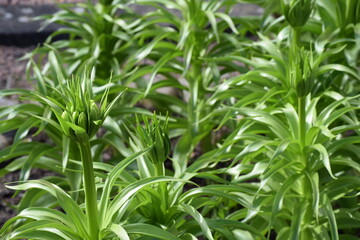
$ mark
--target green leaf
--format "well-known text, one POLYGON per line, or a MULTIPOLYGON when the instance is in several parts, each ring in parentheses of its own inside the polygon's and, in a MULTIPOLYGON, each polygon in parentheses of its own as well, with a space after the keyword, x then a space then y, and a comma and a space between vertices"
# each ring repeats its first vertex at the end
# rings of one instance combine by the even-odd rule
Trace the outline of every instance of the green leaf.
POLYGON ((139 152, 135 153, 123 160, 113 168, 106 179, 102 194, 99 202, 100 222, 102 228, 106 227, 108 224, 108 222, 106 222, 106 219, 109 202, 110 193, 112 189, 115 182, 123 170, 131 163, 139 157, 143 155, 151 149, 149 148, 146 149, 139 152))
POLYGON ((346 73, 350 75, 358 80, 360 80, 360 77, 358 73, 352 69, 344 65, 340 64, 329 64, 321 66, 318 69, 317 74, 321 74, 328 71, 333 71, 333 70, 342 72, 346 73))
POLYGON ((215 15, 212 11, 207 10, 206 12, 205 10, 205 13, 207 16, 214 32, 216 39, 217 42, 221 41, 220 40, 218 31, 217 26, 217 21, 215 15))
POLYGON ((208 219, 207 222, 211 229, 214 225, 213 223, 219 224, 223 226, 224 227, 230 228, 241 229, 246 230, 256 235, 259 239, 266 240, 266 239, 263 235, 257 228, 245 223, 238 221, 231 220, 227 219, 208 219))
POLYGON ((179 240, 181 239, 168 232, 158 227, 152 225, 141 223, 136 223, 134 224, 130 224, 126 225, 123 227, 128 234, 139 234, 147 236, 149 236, 166 240, 179 240))
POLYGON ((41 189, 46 191, 57 198, 60 205, 71 219, 74 225, 81 236, 88 238, 87 230, 83 223, 87 223, 86 216, 74 200, 66 193, 59 187, 55 185, 44 180, 32 180, 16 186, 6 186, 9 188, 15 190, 27 190, 32 188, 36 188, 41 189))
POLYGON ((336 179, 332 172, 331 167, 330 161, 328 153, 326 149, 323 145, 318 143, 319 144, 316 144, 308 146, 308 148, 311 148, 319 152, 321 157, 321 160, 332 178, 336 179))
POLYGON ((291 188, 294 183, 303 177, 303 175, 301 174, 294 174, 285 181, 277 192, 275 196, 272 211, 272 219, 274 219, 276 215, 280 210, 282 207, 283 199, 285 196, 286 191, 288 191, 290 187, 291 188))
POLYGON ((306 171, 306 175, 311 185, 312 190, 313 194, 313 201, 312 208, 313 208, 316 219, 318 220, 319 212, 320 192, 319 183, 319 176, 317 173, 311 174, 307 172, 306 171))
POLYGON ((214 239, 208 226, 204 218, 195 208, 190 205, 182 203, 181 205, 180 203, 180 208, 185 212, 192 216, 196 221, 199 225, 202 230, 203 234, 208 238, 206 239, 212 240, 214 239))
POLYGON ((14 137, 13 144, 15 144, 22 139, 26 137, 29 131, 32 127, 37 126, 40 121, 36 118, 28 118, 24 123, 20 125, 14 137))
POLYGON ((30 175, 30 171, 35 162, 47 152, 52 151, 53 151, 53 146, 44 144, 40 144, 42 145, 37 145, 30 153, 26 161, 22 167, 21 170, 20 177, 20 181, 23 181, 28 179, 30 175))
POLYGON ((268 142, 262 141, 259 141, 251 143, 245 147, 243 151, 242 151, 236 156, 231 164, 231 166, 233 165, 243 157, 251 153, 257 152, 258 151, 264 147, 267 143, 268 142))
POLYGON ((63 135, 62 148, 62 164, 63 172, 65 172, 65 168, 66 169, 69 158, 70 141, 70 139, 65 135, 63 135))
POLYGON ((224 13, 220 12, 216 12, 215 15, 216 16, 221 18, 228 24, 231 29, 235 34, 239 34, 239 33, 236 28, 232 19, 230 16, 224 13))
POLYGON ((112 224, 110 228, 119 238, 119 239, 124 240, 130 240, 130 239, 127 233, 123 227, 118 224, 112 224))
POLYGON ((250 117, 250 118, 263 124, 269 127, 279 138, 284 139, 288 138, 290 134, 283 122, 278 118, 266 112, 249 108, 244 107, 242 108, 235 108, 229 107, 229 108, 238 112, 238 114, 243 114, 250 117))
POLYGON ((294 206, 293 214, 291 224, 290 236, 289 239, 294 240, 299 240, 301 235, 302 227, 302 221, 303 219, 308 205, 304 202, 300 202, 294 206))
MULTIPOLYGON (((106 108, 102 115, 103 118, 106 118, 107 117, 114 106, 115 104, 120 98, 126 90, 126 88, 124 91, 120 92, 108 106, 106 106, 106 108)), ((107 96, 106 97, 107 99, 107 96)))
POLYGON ((111 222, 111 220, 113 217, 129 200, 143 188, 148 185, 149 185, 162 182, 175 181, 181 181, 183 180, 171 177, 149 177, 151 178, 147 178, 139 180, 125 187, 111 202, 107 210, 103 210, 105 211, 105 215, 103 219, 102 220, 102 226, 108 226, 111 222))
POLYGON ((324 207, 328 218, 329 226, 331 233, 332 239, 335 240, 339 240, 338 231, 335 215, 329 199, 326 197, 325 196, 324 203, 324 207))
POLYGON ((156 64, 153 67, 153 69, 149 79, 147 87, 145 91, 144 96, 146 96, 148 95, 154 81, 157 74, 165 64, 166 64, 172 59, 182 55, 182 53, 177 51, 175 52, 168 52, 158 60, 156 64))
POLYGON ((55 74, 56 72, 57 79, 52 79, 56 81, 56 83, 61 82, 66 79, 66 72, 63 67, 62 64, 62 59, 57 52, 57 50, 50 45, 48 45, 46 46, 53 50, 48 53, 49 61, 50 62, 52 67, 55 69, 55 74))

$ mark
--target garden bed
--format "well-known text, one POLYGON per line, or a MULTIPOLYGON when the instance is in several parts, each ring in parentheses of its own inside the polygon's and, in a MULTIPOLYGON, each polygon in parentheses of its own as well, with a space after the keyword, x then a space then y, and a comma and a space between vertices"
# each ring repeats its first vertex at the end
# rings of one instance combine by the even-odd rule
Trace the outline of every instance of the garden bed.
MULTIPOLYGON (((99 0, 97 4, 87 2, 84 9, 61 6, 62 11, 47 17, 49 22, 68 26, 60 29, 53 25, 54 36, 66 36, 23 49, 15 47, 0 49, 7 58, 3 61, 0 96, 2 100, 0 128, 2 146, 0 150, 1 198, 5 199, 0 205, 1 222, 9 219, 0 230, 0 239, 64 239, 69 240, 120 239, 124 240, 147 239, 181 240, 196 239, 224 240, 343 239, 359 239, 360 219, 359 205, 360 165, 359 97, 360 93, 360 2, 356 0, 297 0, 281 1, 281 6, 258 0, 258 5, 240 4, 236 1, 176 0, 150 0, 123 1, 123 5, 110 0, 99 0), (27 51, 31 51, 27 58, 29 83, 25 81, 25 60, 15 65, 13 61, 27 51), (13 199, 8 199, 14 191, 20 193, 13 199), (10 181, 6 190, 2 183, 10 181)), ((24 1, 19 11, 14 8, 16 1, 7 1, 2 17, 18 12, 29 15, 33 6, 44 6, 45 2, 24 1)))

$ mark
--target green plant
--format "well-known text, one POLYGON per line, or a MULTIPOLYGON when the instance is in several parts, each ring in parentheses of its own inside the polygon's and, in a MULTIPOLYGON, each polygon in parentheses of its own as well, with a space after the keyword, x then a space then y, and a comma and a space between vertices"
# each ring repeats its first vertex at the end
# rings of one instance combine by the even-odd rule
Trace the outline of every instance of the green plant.
POLYGON ((50 42, 30 55, 29 69, 33 70, 36 87, 34 91, 18 89, 0 91, 0 97, 18 94, 25 102, 11 108, 1 108, 0 133, 16 130, 13 146, 0 150, 0 162, 5 165, 0 174, 21 170, 19 183, 7 185, 17 192, 26 191, 17 207, 19 214, 0 229, 0 239, 217 239, 241 240, 276 239, 357 239, 360 225, 359 198, 359 111, 358 26, 357 1, 319 0, 240 1, 255 3, 265 8, 263 16, 255 17, 232 16, 232 10, 239 1, 194 0, 118 1, 103 0, 93 6, 90 1, 80 6, 88 8, 84 13, 76 13, 68 6, 48 20, 70 27, 57 33, 70 33, 70 39, 50 42), (41 180, 30 180, 30 170, 35 167, 45 168, 58 174, 41 180), (131 6, 150 6, 154 8, 140 17, 132 12, 131 6), (46 142, 37 141, 36 135, 46 136, 46 142), (96 69, 88 76, 85 66, 96 69), (42 68, 39 63, 44 60, 47 64, 42 68), (39 62, 34 61, 36 54, 41 58, 39 62))
MULTIPOLYGON (((35 116, 60 131, 63 136, 63 169, 66 169, 69 158, 70 144, 76 144, 77 149, 80 153, 79 158, 72 160, 80 163, 83 179, 83 188, 85 199, 85 214, 82 209, 62 188, 44 180, 34 180, 10 188, 18 190, 25 190, 33 188, 42 189, 54 196, 59 204, 65 212, 65 215, 57 211, 44 208, 26 208, 21 214, 4 225, 1 232, 5 239, 19 239, 25 236, 39 239, 46 239, 50 237, 57 239, 102 239, 110 232, 115 231, 120 238, 128 237, 124 230, 117 232, 121 226, 114 226, 111 219, 136 191, 149 184, 169 180, 169 178, 157 178, 136 182, 123 190, 122 194, 109 203, 109 196, 117 177, 126 166, 149 149, 145 149, 125 159, 114 168, 106 179, 103 192, 98 205, 97 193, 91 148, 91 138, 95 135, 108 114, 121 94, 116 97, 111 103, 107 104, 107 90, 104 94, 98 107, 94 101, 91 84, 92 80, 86 73, 82 78, 75 78, 64 84, 60 84, 58 89, 52 89, 58 94, 58 99, 34 93, 34 98, 48 105, 56 119, 35 116), (37 221, 27 221, 13 232, 8 235, 4 235, 13 222, 23 218, 37 221), (82 224, 87 221, 87 226, 82 224), (60 98, 63 102, 59 102, 60 98)), ((142 224, 142 228, 135 226, 128 231, 133 231, 146 234, 146 228, 155 229, 142 224)), ((172 235, 164 232, 164 240, 172 235)), ((161 232, 161 228, 156 230, 161 232)))
MULTIPOLYGON (((265 96, 259 101, 255 98, 261 94, 254 92, 246 100, 242 99, 230 107, 230 116, 237 113, 246 117, 239 122, 239 127, 225 142, 219 155, 229 152, 230 158, 234 158, 227 172, 233 177, 234 184, 253 178, 259 179, 259 195, 254 198, 252 207, 244 221, 250 224, 263 226, 262 231, 269 236, 273 230, 277 235, 276 239, 339 239, 338 226, 344 226, 347 221, 356 221, 357 217, 351 218, 337 219, 334 209, 335 202, 346 195, 345 191, 354 192, 359 190, 354 181, 358 176, 351 174, 351 169, 358 169, 358 163, 354 158, 353 152, 348 152, 344 149, 339 153, 337 146, 341 145, 347 149, 346 145, 356 148, 353 144, 358 142, 357 119, 356 115, 357 105, 352 106, 352 99, 357 97, 346 98, 338 93, 326 90, 331 85, 322 81, 321 75, 328 71, 334 76, 334 69, 349 75, 354 79, 358 78, 357 72, 342 64, 323 64, 332 54, 342 51, 344 47, 318 55, 306 49, 307 45, 301 42, 301 31, 310 15, 309 10, 303 15, 304 8, 299 8, 300 13, 293 9, 301 2, 296 0, 296 5, 290 7, 289 2, 284 3, 284 11, 288 11, 286 18, 291 26, 287 44, 270 40, 260 35, 262 41, 259 45, 272 57, 268 60, 258 59, 247 62, 256 68, 243 76, 233 78, 234 89, 239 81, 254 81, 256 85, 263 86, 267 89, 255 88, 265 96), (343 183, 348 180, 348 188, 334 198, 335 193, 331 193, 339 182, 343 183), (347 138, 344 131, 355 130, 356 136, 347 138), (239 175, 236 169, 249 169, 247 175, 239 175), (304 17, 305 22, 295 19, 304 17), (328 186, 334 187, 331 191, 328 186), (332 128, 334 122, 336 127, 332 128)), ((346 206, 352 208, 356 206, 346 206)))
MULTIPOLYGON (((53 15, 39 17, 45 20, 44 27, 52 23, 60 24, 62 27, 51 35, 47 40, 44 46, 38 48, 27 56, 29 57, 39 59, 37 64, 35 60, 31 60, 33 67, 41 66, 43 58, 48 55, 49 60, 55 58, 60 64, 67 67, 62 69, 62 73, 63 77, 67 78, 74 74, 80 74, 87 69, 97 67, 97 76, 101 79, 108 79, 111 74, 119 74, 121 67, 132 52, 134 48, 132 38, 136 24, 136 15, 127 5, 131 2, 126 0, 106 1, 101 1, 94 3, 90 0, 85 1, 87 2, 77 4, 75 9, 71 4, 63 4, 57 5, 62 9, 53 15), (54 40, 58 36, 64 36, 68 35, 68 39, 64 40, 54 40)), ((62 76, 57 72, 51 71, 51 67, 46 61, 42 71, 45 76, 51 76, 53 80, 62 76)))
MULTIPOLYGON (((141 46, 143 42, 150 41, 150 43, 141 48, 128 60, 125 72, 128 72, 135 68, 140 68, 126 80, 129 82, 137 82, 139 88, 144 88, 144 93, 138 97, 148 99, 162 112, 169 111, 171 115, 176 115, 177 119, 174 136, 181 136, 174 150, 173 159, 177 176, 184 172, 187 165, 191 160, 191 156, 197 146, 201 145, 204 152, 211 150, 211 130, 215 128, 219 120, 206 118, 210 113, 218 108, 220 101, 209 104, 207 100, 212 95, 219 85, 222 77, 233 72, 246 70, 235 64, 227 62, 216 62, 211 59, 233 52, 238 46, 239 40, 232 35, 237 33, 242 41, 248 29, 245 24, 238 28, 235 24, 235 20, 240 23, 247 22, 243 19, 233 19, 228 15, 236 1, 204 1, 200 0, 192 1, 154 1, 140 0, 135 3, 155 7, 155 11, 147 13, 143 18, 144 31, 141 31, 134 36, 141 46), (161 93, 157 90, 165 87, 173 88, 176 92, 175 96, 161 93), (150 62, 150 64, 138 64, 143 59, 150 62), (219 10, 225 8, 224 12, 219 10)), ((170 122, 170 133, 172 126, 170 122)))

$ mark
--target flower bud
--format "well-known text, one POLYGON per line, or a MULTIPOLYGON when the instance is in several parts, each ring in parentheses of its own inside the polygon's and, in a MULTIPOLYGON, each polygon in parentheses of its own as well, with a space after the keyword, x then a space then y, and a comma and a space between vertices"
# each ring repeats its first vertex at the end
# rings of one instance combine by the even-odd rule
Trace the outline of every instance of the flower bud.
POLYGON ((92 100, 90 100, 90 119, 93 121, 99 120, 100 116, 100 111, 98 107, 94 101, 92 100))
POLYGON ((82 128, 87 132, 88 128, 87 125, 88 127, 88 123, 87 118, 84 112, 81 112, 79 115, 77 123, 78 126, 82 128))
POLYGON ((66 122, 67 121, 71 122, 71 119, 67 111, 63 111, 62 116, 61 114, 62 120, 63 118, 66 122))
POLYGON ((106 6, 111 5, 111 3, 114 1, 112 0, 100 0, 100 3, 106 6))
POLYGON ((301 27, 305 25, 311 15, 314 3, 314 0, 282 0, 281 4, 282 6, 282 10, 285 17, 289 24, 293 27, 301 27))
POLYGON ((301 49, 299 53, 290 63, 289 76, 291 84, 291 86, 295 91, 299 97, 302 97, 308 95, 312 90, 314 85, 313 70, 311 64, 311 55, 312 53, 307 51, 303 49, 301 49))
POLYGON ((136 132, 138 137, 135 142, 139 142, 144 148, 151 146, 153 147, 148 151, 147 156, 150 161, 154 164, 161 164, 167 159, 169 154, 171 150, 171 143, 168 134, 167 135, 168 129, 168 121, 166 118, 165 122, 159 122, 155 114, 152 120, 152 123, 150 123, 147 117, 143 116, 144 125, 142 125, 136 116, 137 125, 136 132))
POLYGON ((152 149, 154 157, 153 162, 164 162, 167 158, 171 150, 171 145, 170 140, 166 132, 164 132, 168 129, 164 129, 156 120, 155 124, 153 121, 153 123, 154 130, 152 138, 154 142, 154 148, 152 149))
POLYGON ((79 115, 77 111, 73 111, 72 116, 72 123, 76 124, 77 122, 78 117, 79 115))

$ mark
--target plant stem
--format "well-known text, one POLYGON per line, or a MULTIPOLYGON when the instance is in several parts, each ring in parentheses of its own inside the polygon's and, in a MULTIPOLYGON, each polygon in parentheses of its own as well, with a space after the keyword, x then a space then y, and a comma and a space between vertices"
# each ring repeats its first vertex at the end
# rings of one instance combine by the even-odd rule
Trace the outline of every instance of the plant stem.
POLYGON ((302 96, 298 98, 298 107, 299 125, 299 133, 300 141, 301 151, 303 151, 306 144, 306 104, 306 97, 304 96, 302 96))
MULTIPOLYGON (((166 212, 166 211, 169 206, 169 200, 167 188, 167 183, 165 182, 160 182, 158 186, 158 190, 161 197, 162 205, 162 215, 163 217, 166 212)), ((165 172, 164 165, 162 162, 156 164, 156 172, 157 176, 165 176, 165 172)))
POLYGON ((190 133, 192 137, 196 136, 198 132, 198 118, 197 109, 196 109, 199 91, 199 80, 201 73, 201 64, 195 61, 195 63, 193 64, 191 73, 189 81, 189 91, 190 97, 189 95, 188 114, 189 117, 188 122, 188 126, 190 133))
POLYGON ((164 176, 164 167, 162 162, 157 163, 155 164, 156 168, 156 175, 159 176, 164 176))
MULTIPOLYGON (((299 92, 298 90, 300 82, 304 81, 303 76, 301 75, 299 76, 295 76, 295 90, 297 94, 298 110, 299 126, 298 133, 300 148, 300 161, 303 166, 303 171, 308 171, 309 164, 306 152, 305 153, 307 128, 306 127, 306 94, 304 95, 301 91, 299 92)), ((304 209, 304 213, 301 224, 303 226, 309 224, 313 219, 313 212, 311 208, 312 198, 312 188, 310 183, 306 176, 301 178, 300 183, 301 188, 300 193, 300 199, 307 205, 304 209)), ((301 28, 297 27, 292 29, 292 35, 290 48, 290 58, 298 65, 301 61, 299 60, 300 44, 301 28)), ((304 239, 305 234, 300 233, 300 239, 304 239)), ((301 72, 296 74, 302 74, 302 70, 301 72)), ((296 66, 301 68, 302 66, 296 66)))
MULTIPOLYGON (((306 131, 307 133, 306 124, 306 96, 299 96, 298 99, 298 108, 299 124, 300 158, 304 168, 303 171, 308 171, 311 178, 312 174, 309 171, 309 162, 305 151, 306 143, 306 131)), ((306 225, 310 223, 313 219, 312 201, 313 191, 312 187, 310 182, 305 175, 300 181, 301 191, 300 199, 304 199, 302 201, 308 205, 304 209, 304 213, 301 225, 306 225)), ((301 239, 305 239, 303 233, 300 233, 301 239)))
POLYGON ((89 141, 86 141, 78 143, 80 151, 83 168, 83 174, 85 194, 85 199, 86 211, 88 222, 88 226, 90 238, 94 240, 98 240, 99 226, 98 208, 97 203, 97 194, 96 190, 94 173, 92 157, 90 145, 89 141))
POLYGON ((187 131, 186 135, 189 139, 182 147, 182 157, 181 155, 182 160, 178 162, 179 166, 176 170, 176 177, 186 171, 187 164, 190 158, 196 144, 194 140, 198 134, 199 130, 199 120, 198 122, 199 115, 197 111, 197 107, 199 90, 199 82, 201 78, 201 64, 197 59, 198 54, 194 54, 194 60, 192 64, 191 68, 187 75, 187 80, 189 84, 189 98, 187 106, 188 123, 187 124, 187 131))
POLYGON ((290 58, 292 59, 296 59, 300 56, 298 56, 300 47, 300 42, 301 28, 297 27, 293 27, 292 30, 292 34, 290 40, 290 58))

